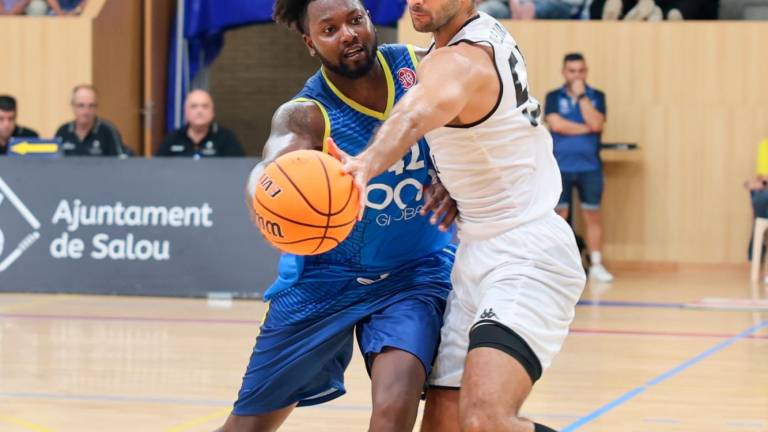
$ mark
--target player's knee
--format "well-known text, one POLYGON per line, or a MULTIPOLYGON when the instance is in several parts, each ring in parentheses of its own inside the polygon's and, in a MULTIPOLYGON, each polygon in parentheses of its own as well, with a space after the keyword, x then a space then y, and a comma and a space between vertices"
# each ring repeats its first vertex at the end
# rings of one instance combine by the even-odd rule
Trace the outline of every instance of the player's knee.
POLYGON ((461 432, 485 432, 501 430, 505 430, 501 419, 494 415, 489 410, 483 409, 478 410, 474 410, 465 414, 464 413, 460 414, 460 428, 461 432))
POLYGON ((380 418, 391 418, 406 409, 410 402, 403 399, 398 399, 394 397, 386 397, 376 401, 373 407, 373 416, 380 418))
POLYGON ((372 420, 381 423, 388 423, 399 419, 408 417, 411 411, 417 411, 418 400, 409 395, 398 392, 387 392, 378 396, 374 404, 372 414, 372 420))
POLYGON ((495 431, 524 432, 530 432, 531 428, 531 423, 521 418, 511 417, 505 413, 495 411, 491 409, 484 409, 482 408, 460 415, 460 428, 461 432, 490 432, 495 431))

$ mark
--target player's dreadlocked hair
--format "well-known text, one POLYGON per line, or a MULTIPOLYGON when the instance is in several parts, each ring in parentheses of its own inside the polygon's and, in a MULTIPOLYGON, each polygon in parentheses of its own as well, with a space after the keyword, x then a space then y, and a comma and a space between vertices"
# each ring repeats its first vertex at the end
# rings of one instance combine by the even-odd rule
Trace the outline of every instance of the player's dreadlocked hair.
MULTIPOLYGON (((276 0, 273 9, 273 18, 276 22, 284 25, 303 34, 307 34, 308 30, 305 26, 305 22, 308 6, 313 0, 276 0)), ((362 4, 362 0, 357 0, 358 3, 362 4)))
POLYGON ((306 17, 307 6, 314 0, 276 0, 274 5, 273 14, 273 19, 277 22, 286 26, 303 34, 308 32, 304 27, 304 21, 306 17))

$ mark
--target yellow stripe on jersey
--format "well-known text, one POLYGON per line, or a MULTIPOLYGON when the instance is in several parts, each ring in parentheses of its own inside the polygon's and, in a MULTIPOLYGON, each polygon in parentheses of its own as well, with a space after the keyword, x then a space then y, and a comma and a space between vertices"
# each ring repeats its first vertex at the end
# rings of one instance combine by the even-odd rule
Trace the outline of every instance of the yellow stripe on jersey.
POLYGON ((327 112, 325 108, 319 101, 312 99, 301 97, 292 100, 292 102, 311 102, 315 104, 319 108, 322 113, 324 120, 325 125, 324 129, 323 144, 323 152, 327 154, 327 145, 326 141, 331 135, 331 125, 329 117, 327 112))
POLYGON ((383 121, 388 118, 394 103, 395 94, 394 81, 390 68, 385 58, 382 53, 377 51, 377 56, 381 64, 384 71, 387 84, 388 98, 386 108, 383 113, 365 107, 344 95, 330 80, 327 75, 324 68, 321 68, 322 75, 328 85, 337 97, 338 97, 346 104, 357 111, 363 114, 383 121))
POLYGON ((411 58, 412 64, 413 64, 416 69, 419 65, 419 61, 417 55, 416 55, 414 46, 410 44, 407 44, 407 48, 411 58))
POLYGON ((265 309, 261 320, 259 324, 259 333, 267 318, 269 310, 271 305, 271 301, 269 301, 265 303, 265 309))

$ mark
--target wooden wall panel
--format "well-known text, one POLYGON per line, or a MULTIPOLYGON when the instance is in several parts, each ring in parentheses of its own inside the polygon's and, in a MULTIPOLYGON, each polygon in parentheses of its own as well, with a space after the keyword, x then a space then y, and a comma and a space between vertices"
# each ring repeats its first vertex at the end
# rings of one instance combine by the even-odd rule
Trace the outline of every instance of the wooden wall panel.
MULTIPOLYGON (((768 23, 750 22, 621 23, 595 22, 523 22, 509 21, 504 23, 516 39, 526 59, 533 94, 542 101, 547 91, 562 85, 560 71, 563 54, 574 51, 584 52, 590 68, 589 83, 607 92, 609 119, 603 138, 605 142, 636 142, 643 148, 642 156, 638 162, 611 162, 606 164, 607 181, 604 202, 606 237, 605 256, 614 261, 696 263, 736 263, 745 261, 751 221, 751 210, 747 193, 740 187, 743 180, 752 174, 757 142, 768 135, 768 81, 763 77, 768 67, 768 57, 763 55, 768 37, 768 23)), ((414 32, 408 20, 401 21, 400 41, 424 44, 429 38, 414 32)))
POLYGON ((145 120, 143 125, 144 141, 144 152, 146 156, 152 155, 159 146, 165 134, 165 113, 167 94, 167 67, 168 63, 170 32, 174 17, 176 2, 172 0, 144 0, 144 57, 143 64, 144 76, 143 107, 146 111, 145 120))
POLYGON ((37 130, 42 136, 52 136, 59 125, 70 118, 69 100, 72 83, 90 82, 92 63, 89 49, 91 34, 90 26, 87 20, 76 18, 20 17, 1 17, 0 22, 0 39, 14 42, 3 45, 3 66, 0 70, 0 94, 10 94, 17 99, 19 106, 19 123, 37 130))
POLYGON ((100 90, 99 114, 114 123, 120 131, 124 141, 136 154, 140 154, 142 138, 141 131, 142 83, 143 72, 141 68, 142 56, 142 2, 135 0, 128 1, 120 0, 104 0, 104 5, 97 17, 93 21, 93 84, 100 90))
POLYGON ((117 124, 126 142, 135 150, 140 146, 140 121, 139 116, 141 80, 140 64, 141 30, 141 2, 116 0, 90 0, 81 17, 0 17, 0 39, 14 42, 2 47, 4 68, 0 68, 0 94, 12 94, 19 102, 19 122, 38 131, 43 136, 52 137, 59 125, 73 118, 69 102, 71 90, 76 84, 93 83, 101 90, 99 114, 117 124))

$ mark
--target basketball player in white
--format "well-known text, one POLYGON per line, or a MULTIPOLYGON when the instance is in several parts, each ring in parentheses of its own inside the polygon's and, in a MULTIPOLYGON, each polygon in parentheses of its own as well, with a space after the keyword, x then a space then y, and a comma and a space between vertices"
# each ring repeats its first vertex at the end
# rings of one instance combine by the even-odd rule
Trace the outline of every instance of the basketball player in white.
POLYGON ((517 415, 532 386, 562 347, 586 280, 570 226, 553 212, 561 192, 560 172, 553 156, 551 136, 541 124, 539 103, 529 95, 526 66, 514 39, 494 18, 475 10, 474 0, 408 0, 412 21, 417 31, 433 33, 434 43, 418 70, 419 83, 397 104, 389 119, 383 124, 367 149, 355 158, 337 152, 362 191, 370 179, 395 164, 417 139, 426 134, 441 181, 458 204, 460 244, 452 277, 454 289, 449 298, 438 356, 430 382, 423 426, 424 431, 553 431, 517 415))

